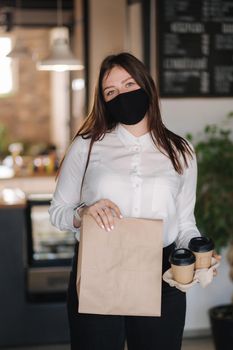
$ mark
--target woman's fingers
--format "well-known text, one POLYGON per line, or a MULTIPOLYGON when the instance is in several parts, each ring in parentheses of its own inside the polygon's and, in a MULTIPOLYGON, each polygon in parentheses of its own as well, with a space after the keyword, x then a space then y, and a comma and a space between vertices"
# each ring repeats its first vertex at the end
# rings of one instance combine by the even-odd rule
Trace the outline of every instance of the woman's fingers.
POLYGON ((123 217, 119 208, 116 204, 109 200, 108 203, 109 209, 110 207, 115 215, 116 216, 120 218, 124 218, 123 217))
MULTIPOLYGON (((218 262, 222 259, 221 255, 217 254, 215 250, 213 253, 213 256, 218 262)), ((216 276, 217 274, 218 273, 216 268, 214 268, 213 271, 213 275, 216 276)))
POLYGON ((100 227, 104 229, 105 228, 103 224, 103 221, 102 221, 100 216, 99 216, 98 212, 94 206, 95 205, 89 205, 91 206, 86 206, 84 210, 82 211, 81 216, 82 218, 84 214, 85 215, 89 215, 92 216, 100 227))
POLYGON ((222 258, 222 256, 221 255, 214 255, 214 259, 215 257, 219 262, 222 258))
POLYGON ((121 218, 123 217, 118 206, 114 203, 111 201, 107 199, 101 199, 92 205, 86 208, 85 213, 91 215, 96 221, 98 225, 102 228, 104 228, 109 232, 114 229, 114 217, 118 217, 121 218))
POLYGON ((94 216, 94 218, 99 226, 103 229, 105 229, 105 227, 103 223, 103 221, 99 215, 98 214, 97 212, 94 216))
POLYGON ((112 213, 110 209, 107 206, 102 209, 103 213, 104 224, 106 229, 108 230, 106 231, 110 231, 114 229, 114 218, 112 213))
POLYGON ((123 217, 119 208, 115 203, 110 200, 106 199, 102 199, 104 200, 101 200, 101 204, 103 204, 103 207, 109 209, 111 209, 112 215, 121 218, 123 217))
POLYGON ((111 231, 111 225, 113 228, 113 223, 110 223, 109 217, 108 216, 106 212, 107 212, 106 208, 104 207, 102 208, 97 208, 97 213, 102 223, 102 226, 101 227, 106 229, 107 231, 111 231))
POLYGON ((110 200, 106 199, 102 199, 104 200, 100 200, 98 204, 99 204, 103 207, 101 207, 102 211, 99 212, 100 217, 101 215, 101 220, 102 218, 106 230, 109 231, 113 230, 114 228, 114 216, 119 216, 117 217, 122 218, 122 216, 119 208, 115 203, 110 200))
POLYGON ((217 254, 214 250, 213 255, 213 256, 216 260, 220 261, 222 257, 220 256, 222 255, 217 254))

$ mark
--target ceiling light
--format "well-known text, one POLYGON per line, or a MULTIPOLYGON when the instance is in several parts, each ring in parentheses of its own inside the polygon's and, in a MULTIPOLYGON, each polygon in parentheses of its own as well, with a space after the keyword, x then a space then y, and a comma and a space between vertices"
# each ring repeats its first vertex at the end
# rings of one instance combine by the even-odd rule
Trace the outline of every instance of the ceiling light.
POLYGON ((75 57, 71 51, 69 44, 69 35, 68 28, 62 26, 62 0, 57 0, 57 28, 54 28, 51 33, 51 52, 46 58, 42 60, 37 63, 37 69, 39 70, 56 71, 60 72, 76 70, 81 70, 85 68, 80 61, 75 57))
POLYGON ((31 57, 31 54, 27 47, 23 45, 20 39, 18 38, 12 50, 8 53, 6 57, 13 58, 24 58, 31 57))
MULTIPOLYGON (((22 58, 26 58, 31 57, 31 54, 28 48, 22 44, 22 40, 20 37, 20 31, 18 37, 16 40, 15 46, 13 48, 8 54, 6 57, 13 58, 17 58, 21 59, 22 58)), ((18 21, 17 21, 20 28, 21 22, 21 0, 16 0, 16 10, 17 8, 18 21)))
MULTIPOLYGON (((79 60, 75 58, 70 49, 68 42, 68 38, 62 37, 58 37, 54 39, 53 40, 51 50, 51 52, 48 57, 37 63, 37 69, 41 70, 56 71, 63 72, 61 71, 82 70, 84 67, 79 60)), ((64 27, 62 28, 58 28, 59 30, 63 29, 66 30, 68 29, 64 27)))

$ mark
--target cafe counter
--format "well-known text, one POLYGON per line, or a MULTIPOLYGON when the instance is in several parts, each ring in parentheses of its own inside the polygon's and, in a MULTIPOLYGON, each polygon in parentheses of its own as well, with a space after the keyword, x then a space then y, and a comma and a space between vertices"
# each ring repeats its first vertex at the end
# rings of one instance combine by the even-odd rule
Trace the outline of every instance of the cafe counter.
POLYGON ((0 192, 5 189, 19 189, 26 194, 39 193, 53 193, 56 185, 55 176, 30 176, 26 177, 15 177, 7 179, 0 179, 0 192))
POLYGON ((0 274, 1 278, 0 299, 0 322, 1 326, 0 339, 0 347, 35 345, 42 344, 67 343, 69 339, 68 324, 64 293, 67 283, 67 278, 69 274, 71 257, 64 259, 64 255, 71 247, 73 237, 66 235, 70 239, 64 240, 65 233, 56 232, 49 226, 48 209, 50 199, 55 187, 55 178, 51 176, 41 177, 13 178, 0 181, 0 274), (57 253, 59 244, 59 249, 63 248, 63 256, 58 258, 57 253))

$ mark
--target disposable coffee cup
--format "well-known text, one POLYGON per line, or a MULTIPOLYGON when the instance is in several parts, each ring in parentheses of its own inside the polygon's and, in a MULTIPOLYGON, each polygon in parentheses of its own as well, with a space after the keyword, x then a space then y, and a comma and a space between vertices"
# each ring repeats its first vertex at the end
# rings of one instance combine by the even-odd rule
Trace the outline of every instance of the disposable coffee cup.
POLYGON ((192 282, 194 274, 195 257, 193 253, 188 249, 184 248, 178 248, 180 249, 175 249, 171 254, 169 259, 171 264, 173 279, 179 283, 184 284, 188 284, 188 283, 192 282))
POLYGON ((214 246, 214 242, 210 239, 206 237, 202 237, 198 236, 191 239, 188 246, 189 248, 194 254, 196 258, 195 269, 209 268, 211 265, 211 259, 213 254, 214 246))

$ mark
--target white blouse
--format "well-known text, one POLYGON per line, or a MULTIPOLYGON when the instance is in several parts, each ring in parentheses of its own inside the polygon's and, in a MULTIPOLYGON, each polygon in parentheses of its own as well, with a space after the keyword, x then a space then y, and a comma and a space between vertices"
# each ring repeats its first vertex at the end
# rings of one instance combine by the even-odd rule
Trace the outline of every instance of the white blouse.
POLYGON ((79 241, 79 230, 73 226, 73 210, 83 200, 88 206, 101 199, 109 199, 118 205, 123 216, 154 219, 163 219, 164 223, 164 247, 175 241, 178 247, 187 247, 189 241, 192 237, 200 235, 195 223, 194 211, 196 196, 197 166, 194 154, 192 161, 189 157, 189 167, 185 169, 182 175, 178 174, 174 169, 170 159, 159 151, 152 141, 149 133, 139 137, 134 136, 120 124, 111 132, 106 134, 103 139, 95 142, 92 148, 88 167, 86 172, 80 199, 80 189, 86 163, 90 140, 77 137, 72 144, 65 158, 49 210, 52 224, 61 230, 68 230, 76 232, 76 236, 79 241))

